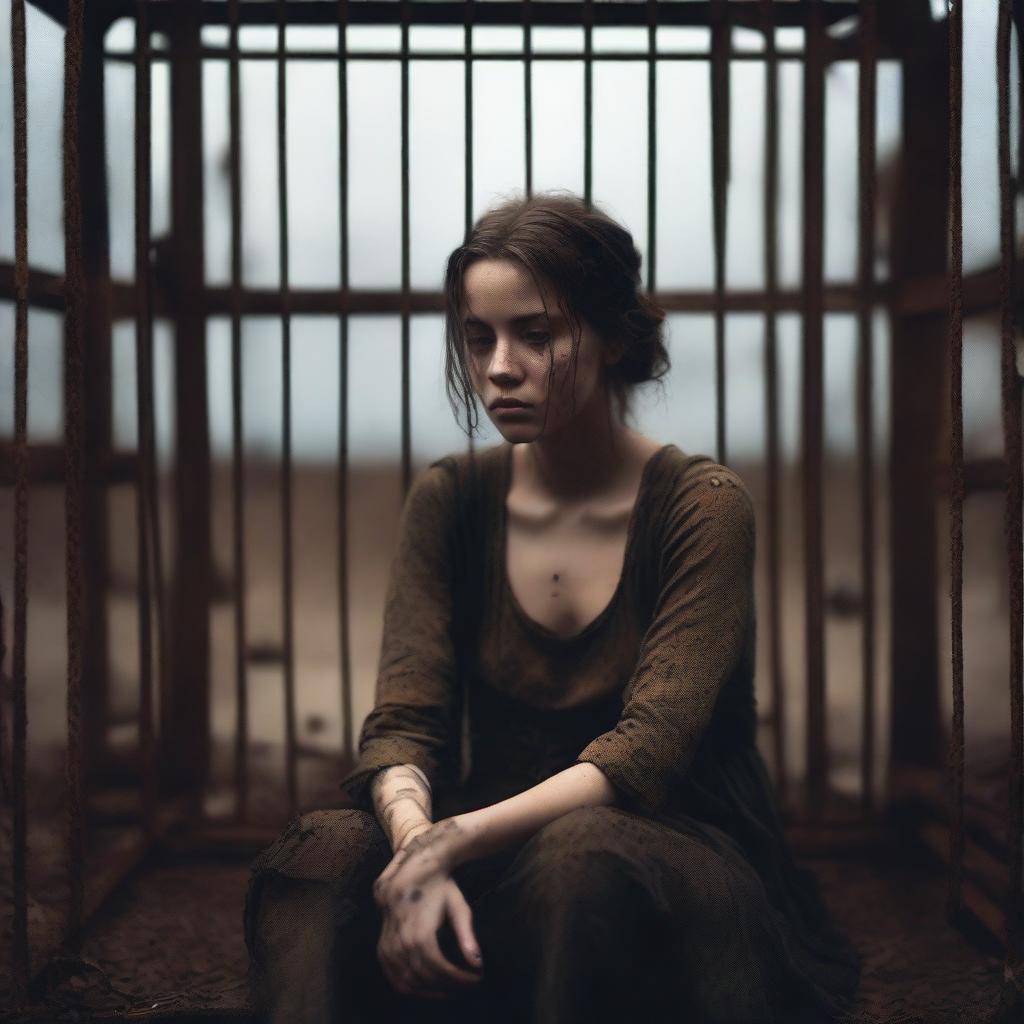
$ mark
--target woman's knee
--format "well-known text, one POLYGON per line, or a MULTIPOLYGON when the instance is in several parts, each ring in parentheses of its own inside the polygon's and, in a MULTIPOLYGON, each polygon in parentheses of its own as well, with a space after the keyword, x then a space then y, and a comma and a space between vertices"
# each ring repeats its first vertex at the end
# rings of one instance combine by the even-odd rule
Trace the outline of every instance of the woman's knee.
POLYGON ((351 808, 333 809, 328 808, 309 811, 294 818, 276 840, 263 850, 249 867, 253 875, 269 869, 291 877, 326 881, 346 879, 367 872, 379 863, 382 871, 390 852, 390 844, 375 816, 363 810, 351 808))
POLYGON ((531 845, 536 855, 549 862, 564 861, 574 862, 584 859, 613 860, 620 856, 625 848, 623 841, 628 824, 628 813, 608 805, 589 805, 573 809, 548 823, 535 833, 531 845))
POLYGON ((273 997, 273 987, 288 987, 301 978, 303 986, 327 969, 334 945, 353 942, 372 903, 371 881, 386 865, 391 846, 373 814, 357 809, 319 809, 300 815, 252 862, 243 911, 244 938, 249 955, 250 998, 260 1006, 273 997))
POLYGON ((624 812, 612 807, 600 805, 577 808, 548 823, 536 832, 520 852, 514 877, 528 888, 544 895, 545 901, 591 897, 599 902, 607 901, 612 892, 622 888, 637 872, 630 869, 628 851, 621 841, 624 812))
MULTIPOLYGON (((305 813, 292 820, 284 831, 251 863, 243 910, 244 932, 251 956, 258 959, 261 933, 265 930, 268 917, 295 917, 295 908, 305 900, 312 906, 335 904, 339 897, 357 907, 371 899, 371 881, 386 866, 389 846, 385 835, 373 815, 358 809, 322 809, 305 813)), ((298 917, 313 918, 301 912, 298 917)))

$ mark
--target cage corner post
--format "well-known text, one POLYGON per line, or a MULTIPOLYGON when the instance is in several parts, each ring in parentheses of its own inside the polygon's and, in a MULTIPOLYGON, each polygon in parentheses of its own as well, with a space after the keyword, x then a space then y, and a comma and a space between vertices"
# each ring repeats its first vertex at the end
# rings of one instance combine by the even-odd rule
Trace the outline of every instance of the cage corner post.
POLYGON ((160 788, 163 795, 186 795, 199 805, 209 772, 209 684, 211 555, 211 473, 208 423, 202 143, 202 61, 200 49, 202 14, 201 0, 183 0, 166 22, 170 51, 171 238, 169 250, 172 264, 166 299, 174 336, 174 405, 175 409, 174 536, 167 685, 160 694, 160 788))

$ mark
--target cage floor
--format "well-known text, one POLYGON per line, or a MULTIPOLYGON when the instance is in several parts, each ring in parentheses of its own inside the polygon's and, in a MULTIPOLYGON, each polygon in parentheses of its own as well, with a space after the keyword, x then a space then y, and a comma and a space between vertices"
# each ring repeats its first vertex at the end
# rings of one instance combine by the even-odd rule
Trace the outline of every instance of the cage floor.
MULTIPOLYGON (((246 956, 240 923, 248 869, 248 861, 183 860, 160 856, 137 869, 90 923, 82 952, 87 968, 63 975, 55 969, 49 992, 50 1020, 60 1019, 60 1005, 88 1006, 104 1014, 149 1012, 172 1019, 208 1020, 227 1016, 247 1019, 246 956)), ((900 864, 840 860, 804 860, 818 873, 826 898, 864 956, 864 972, 858 1004, 848 1020, 870 1024, 938 1024, 995 1020, 1002 984, 1002 957, 981 950, 942 918, 945 875, 913 856, 900 864)))

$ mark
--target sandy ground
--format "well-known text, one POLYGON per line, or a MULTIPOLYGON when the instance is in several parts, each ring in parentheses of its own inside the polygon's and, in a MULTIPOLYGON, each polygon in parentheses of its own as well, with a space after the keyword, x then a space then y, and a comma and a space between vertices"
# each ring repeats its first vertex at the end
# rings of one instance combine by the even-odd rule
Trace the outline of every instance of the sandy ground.
MULTIPOLYGON (((46 486, 31 495, 29 636, 30 892, 34 940, 56 924, 62 897, 62 793, 66 680, 62 490, 46 486)), ((305 466, 293 474, 297 714, 300 740, 335 752, 341 748, 336 481, 331 471, 305 466)), ((971 496, 965 526, 965 668, 969 767, 982 768, 1005 758, 1009 733, 1007 596, 1001 494, 971 496)), ((350 485, 350 625, 354 718, 347 726, 353 738, 372 703, 387 575, 401 503, 400 466, 374 465, 355 468, 350 485)), ((134 744, 138 677, 138 631, 134 590, 135 555, 134 496, 130 487, 110 491, 113 590, 108 598, 111 647, 112 743, 134 744)), ((281 633, 280 475, 277 466, 253 466, 247 470, 246 525, 249 582, 247 610, 251 644, 278 643, 281 633)), ((782 539, 783 662, 786 686, 787 774, 799 781, 803 751, 804 628, 799 477, 789 468, 783 482, 782 539)), ((828 723, 834 788, 853 795, 859 789, 861 629, 859 614, 826 616, 828 723)), ((249 673, 250 735, 255 786, 252 820, 283 826, 283 688, 280 668, 253 666, 249 673)), ((230 814, 233 806, 230 749, 235 717, 233 607, 224 600, 212 610, 211 703, 215 769, 205 807, 212 817, 230 814)), ((855 466, 835 465, 826 480, 826 589, 859 589, 859 531, 855 466)), ((213 974, 210 1005, 238 1005, 240 939, 237 914, 245 879, 244 866, 210 867, 202 875, 223 900, 223 948, 209 947, 191 976, 192 991, 203 991, 200 974, 213 974)), ((876 609, 876 780, 884 778, 888 729, 888 530, 884 474, 877 490, 876 609)), ((132 991, 148 995, 179 986, 188 957, 155 969, 135 943, 104 949, 102 935, 119 916, 111 911, 97 925, 95 952, 132 991)), ((760 466, 733 464, 750 488, 758 509, 758 702, 763 714, 770 711, 764 474, 760 466)), ((231 558, 230 467, 217 466, 214 481, 214 543, 218 568, 228 577, 231 558)), ((939 539, 942 689, 948 719, 950 701, 948 544, 944 498, 939 504, 939 539)), ((329 805, 336 796, 334 761, 305 761, 299 779, 302 807, 329 805)), ((122 921, 144 905, 161 906, 168 888, 144 876, 118 897, 122 921)), ((0 565, 12 567, 13 491, 0 490, 0 565)), ((166 927, 167 943, 180 951, 193 948, 186 900, 166 927)), ((4 806, 2 875, 8 874, 9 810, 4 806)), ((959 963, 988 977, 993 964, 964 956, 959 963)), ((865 885, 879 876, 863 868, 842 878, 865 885)), ((10 570, 0 580, 6 608, 11 608, 10 570)), ((773 753, 765 730, 761 749, 773 771, 773 753)), ((170 555, 169 506, 164 505, 165 549, 170 555)), ((5 720, 9 732, 9 686, 4 686, 5 720)), ((101 857, 104 840, 98 837, 89 858, 101 857)), ((10 917, 5 913, 2 939, 9 939, 10 917)), ((5 638, 10 648, 11 613, 7 613, 5 638)), ((849 915, 860 912, 855 900, 846 902, 849 915)))

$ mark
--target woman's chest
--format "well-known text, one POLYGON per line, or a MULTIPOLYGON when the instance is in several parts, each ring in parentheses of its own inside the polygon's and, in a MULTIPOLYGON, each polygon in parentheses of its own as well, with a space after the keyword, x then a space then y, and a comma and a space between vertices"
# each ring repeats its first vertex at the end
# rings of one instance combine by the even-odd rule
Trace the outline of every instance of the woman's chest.
MULTIPOLYGON (((567 591, 554 603, 557 616, 542 618, 553 606, 540 603, 524 605, 503 567, 497 549, 491 552, 492 562, 485 577, 491 582, 484 598, 478 653, 479 677, 486 687, 538 708, 569 709, 620 694, 635 667, 647 617, 646 606, 628 564, 623 564, 621 546, 618 565, 614 567, 615 580, 604 577, 605 592, 596 599, 592 588, 601 577, 567 551, 560 554, 552 573, 575 575, 578 586, 570 605, 567 591)), ((522 587, 528 577, 524 574, 514 586, 522 587)))
POLYGON ((628 542, 630 510, 628 506, 588 514, 564 515, 547 522, 538 516, 508 514, 506 527, 504 581, 524 616, 555 637, 570 640, 600 618, 615 597, 623 575, 628 542))

